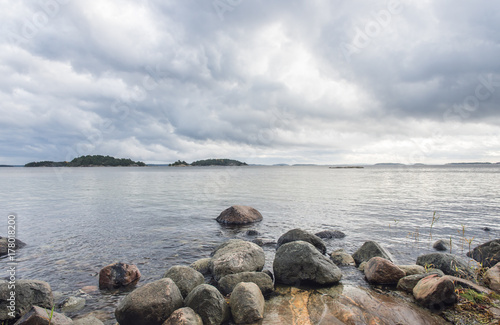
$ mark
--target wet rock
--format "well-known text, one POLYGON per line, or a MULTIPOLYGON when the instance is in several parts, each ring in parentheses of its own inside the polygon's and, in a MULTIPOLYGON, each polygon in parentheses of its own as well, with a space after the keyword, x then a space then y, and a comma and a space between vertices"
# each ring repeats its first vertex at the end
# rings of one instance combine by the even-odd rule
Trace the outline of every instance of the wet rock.
POLYGON ((13 319, 7 314, 14 311, 15 319, 19 318, 25 314, 34 306, 51 309, 54 303, 53 294, 50 286, 47 282, 36 280, 16 280, 15 287, 15 303, 12 303, 10 292, 13 290, 9 286, 9 282, 0 283, 0 321, 13 319))
POLYGON ((398 265, 398 267, 404 271, 406 275, 406 276, 418 274, 422 274, 426 272, 425 268, 423 266, 417 265, 398 265))
POLYGON ((367 262, 368 261, 365 261, 361 263, 358 268, 359 271, 364 272, 367 262))
POLYGON ((259 246, 260 247, 264 246, 264 241, 262 239, 258 238, 254 239, 251 242, 259 246))
POLYGON ((115 263, 107 266, 102 269, 99 274, 99 287, 101 290, 110 289, 116 289, 122 287, 132 286, 136 284, 140 279, 141 275, 137 267, 133 265, 122 263, 115 263))
POLYGON ((392 257, 390 253, 377 243, 373 241, 366 241, 352 256, 358 266, 363 262, 368 261, 374 257, 381 257, 386 259, 394 263, 394 259, 392 257))
POLYGON ((230 207, 225 210, 216 218, 217 222, 225 224, 229 224, 238 225, 251 223, 261 221, 263 220, 263 218, 259 211, 251 207, 239 205, 235 205, 230 207))
POLYGON ((263 270, 262 272, 268 275, 272 280, 273 281, 274 281, 274 277, 273 273, 269 270, 263 270))
POLYGON ((256 230, 250 229, 252 230, 247 230, 246 233, 247 236, 257 236, 261 234, 256 230))
POLYGON ((241 273, 228 275, 221 278, 218 284, 222 294, 226 295, 231 293, 237 285, 239 283, 244 282, 248 282, 255 283, 260 289, 263 295, 267 295, 271 294, 274 290, 274 286, 271 277, 267 274, 263 272, 243 272, 241 273))
POLYGON ((324 239, 340 239, 345 237, 346 235, 342 231, 334 230, 324 230, 326 231, 322 231, 315 234, 318 237, 324 239))
POLYGON ((204 275, 208 275, 211 274, 211 258, 202 258, 192 263, 190 266, 192 268, 204 275))
POLYGON ((204 325, 219 325, 229 318, 229 311, 228 306, 221 293, 213 286, 206 284, 202 284, 192 290, 185 300, 185 305, 193 309, 202 319, 204 325))
POLYGON ((115 316, 120 325, 160 325, 176 310, 183 307, 183 299, 180 291, 172 279, 168 278, 164 278, 145 285, 136 289, 123 298, 119 303, 115 311, 115 316))
POLYGON ((450 249, 449 242, 442 240, 438 240, 433 244, 433 248, 438 251, 449 251, 450 249))
POLYGON ((471 281, 466 279, 455 277, 456 276, 445 275, 444 277, 448 278, 456 284, 464 288, 467 288, 472 289, 478 293, 488 295, 493 293, 493 291, 489 289, 471 281))
POLYGON ((446 253, 433 253, 424 255, 418 257, 416 264, 425 267, 431 267, 439 269, 447 275, 451 275, 459 277, 473 278, 473 274, 465 262, 454 255, 446 253))
POLYGON ((497 239, 490 241, 476 247, 470 252, 467 253, 467 256, 472 258, 477 261, 481 263, 483 267, 492 267, 496 264, 500 262, 500 239, 497 239))
POLYGON ((59 304, 59 308, 60 308, 62 312, 74 312, 83 309, 85 305, 86 301, 84 298, 78 297, 69 297, 65 299, 64 299, 62 303, 59 304))
POLYGON ((398 267, 398 266, 386 259, 381 257, 373 257, 368 261, 364 271, 366 277, 369 282, 375 284, 397 284, 399 280, 405 276, 405 272, 398 267))
POLYGON ((416 300, 422 305, 432 310, 441 310, 447 306, 455 304, 457 301, 457 296, 455 292, 455 286, 452 280, 446 277, 440 277, 437 275, 431 275, 419 281, 413 289, 413 294, 416 300))
POLYGON ((426 273, 410 275, 404 277, 399 280, 397 285, 397 289, 403 291, 410 293, 413 293, 413 289, 419 281, 426 277, 430 275, 435 274, 439 276, 443 276, 445 274, 440 274, 433 272, 429 272, 431 273, 426 273))
POLYGON ((49 320, 47 312, 51 313, 51 309, 48 310, 37 306, 33 306, 30 310, 15 323, 15 325, 68 325, 73 324, 73 321, 69 318, 59 313, 54 312, 50 321, 49 320))
POLYGON ((277 245, 277 249, 283 245, 290 242, 297 241, 302 241, 307 242, 311 244, 319 250, 322 254, 326 254, 326 248, 325 244, 322 239, 315 235, 301 229, 294 229, 289 231, 283 235, 278 239, 277 245))
MULTIPOLYGON (((7 237, 1 237, 0 235, 0 256, 7 255, 8 255, 9 243, 9 238, 7 237)), ((17 250, 26 246, 26 244, 20 240, 16 238, 13 240, 14 245, 13 249, 17 251, 17 250)), ((10 247, 11 249, 13 248, 11 247, 10 247)))
POLYGON ((293 287, 276 286, 277 294, 269 299, 266 303, 264 318, 261 324, 291 324, 310 325, 314 324, 322 325, 367 324, 412 324, 443 325, 443 319, 427 310, 420 308, 415 305, 390 295, 383 295, 360 287, 336 285, 332 287, 318 288, 311 290, 304 290, 293 287))
POLYGON ((273 268, 276 282, 285 284, 300 285, 302 282, 322 285, 326 285, 338 283, 342 276, 340 269, 329 259, 320 253, 314 246, 307 242, 301 241, 293 241, 283 245, 277 250, 273 264, 273 268))
POLYGON ((351 255, 347 254, 343 249, 339 249, 337 250, 336 250, 330 254, 330 259, 338 266, 342 266, 355 265, 355 262, 351 255))
POLYGON ((488 227, 483 227, 482 230, 485 231, 490 231, 492 230, 488 227))
POLYGON ((169 278, 173 280, 179 289, 184 299, 188 295, 190 291, 194 289, 197 286, 205 282, 204 276, 199 272, 192 268, 187 266, 181 266, 177 265, 170 268, 163 276, 163 278, 169 278))
POLYGON ((497 264, 489 269, 484 275, 484 279, 485 283, 489 286, 489 288, 497 292, 498 293, 500 293, 500 263, 497 263, 497 264))
POLYGON ((177 310, 173 312, 169 318, 162 325, 203 325, 203 322, 200 316, 194 312, 194 310, 188 307, 184 307, 177 310))
POLYGON ((90 315, 91 316, 86 316, 82 318, 80 318, 73 320, 73 325, 104 325, 104 323, 100 320, 94 316, 90 315))
POLYGON ((216 249, 211 261, 211 272, 217 281, 221 279, 225 275, 245 272, 262 271, 265 263, 265 255, 263 249, 255 244, 250 242, 236 239, 233 239, 221 245, 216 249))
POLYGON ((231 295, 230 300, 231 313, 236 324, 254 323, 262 319, 264 314, 265 301, 261 291, 255 283, 249 282, 240 282, 234 289, 231 295))

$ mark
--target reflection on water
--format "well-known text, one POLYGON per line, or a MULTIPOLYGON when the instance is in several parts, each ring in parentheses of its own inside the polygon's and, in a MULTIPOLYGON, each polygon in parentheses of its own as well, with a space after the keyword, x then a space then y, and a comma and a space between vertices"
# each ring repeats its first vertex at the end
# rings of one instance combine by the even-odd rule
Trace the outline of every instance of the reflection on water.
MULTIPOLYGON (((0 182, 5 185, 0 198, 0 214, 6 217, 13 211, 18 215, 18 237, 29 245, 19 252, 18 278, 46 280, 57 291, 77 293, 82 287, 96 285, 98 271, 108 264, 119 261, 138 265, 143 276, 139 285, 160 278, 167 269, 176 264, 189 264, 200 258, 209 256, 212 249, 230 238, 252 239, 259 238, 266 242, 275 242, 284 232, 297 227, 313 232, 330 229, 343 231, 347 236, 343 239, 326 240, 328 252, 342 247, 351 254, 367 240, 376 240, 389 249, 400 263, 414 263, 420 253, 430 251, 429 228, 434 210, 441 216, 432 232, 433 238, 453 241, 454 253, 464 254, 468 247, 464 239, 473 239, 475 244, 499 237, 498 224, 500 201, 500 166, 483 167, 372 167, 361 169, 330 169, 326 167, 246 167, 174 168, 158 167, 136 168, 67 168, 56 174, 52 168, 18 168, 0 169, 0 182), (239 228, 223 227, 214 220, 222 210, 234 204, 251 205, 264 215, 264 222, 239 228), (253 238, 245 234, 248 229, 256 229, 261 234, 253 238), (481 229, 487 226, 493 230, 487 233, 481 229)), ((81 313, 104 309, 111 316, 117 301, 124 293, 99 293, 86 295, 87 305, 81 313)), ((346 270, 342 282, 348 284, 362 283, 356 271, 346 270)), ((266 255, 266 268, 271 269, 275 248, 270 245, 264 247, 266 255)), ((6 224, 0 235, 6 235, 6 224)))

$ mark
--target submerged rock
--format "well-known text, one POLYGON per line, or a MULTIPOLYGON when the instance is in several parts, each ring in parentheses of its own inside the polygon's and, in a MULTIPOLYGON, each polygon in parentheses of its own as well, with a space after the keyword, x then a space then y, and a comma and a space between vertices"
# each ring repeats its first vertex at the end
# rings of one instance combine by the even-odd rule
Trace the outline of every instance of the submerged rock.
POLYGON ((394 263, 394 260, 389 252, 382 247, 381 245, 376 242, 372 241, 366 241, 352 256, 358 266, 362 263, 368 261, 374 257, 381 257, 386 259, 394 263))
POLYGON ((259 211, 251 207, 247 206, 238 205, 234 205, 221 212, 221 213, 216 219, 218 223, 237 225, 246 224, 261 221, 263 220, 263 218, 259 211))
POLYGON ((221 245, 216 249, 211 261, 211 272, 217 281, 226 275, 244 272, 262 271, 265 263, 265 255, 263 249, 254 243, 237 239, 233 239, 221 245))
POLYGON ((273 264, 274 274, 276 282, 285 284, 300 285, 304 283, 309 283, 321 285, 331 285, 339 282, 342 276, 340 269, 329 259, 323 255, 310 243, 302 241, 293 241, 283 245, 277 250, 273 264))
POLYGON ((117 289, 117 288, 135 285, 140 279, 141 275, 137 267, 133 265, 122 263, 115 263, 107 266, 102 269, 99 274, 99 287, 101 290, 106 289, 117 289))
POLYGON ((347 235, 341 231, 335 230, 324 230, 326 231, 322 231, 315 234, 317 236, 320 238, 325 239, 333 239, 331 238, 339 239, 343 238, 347 235))
POLYGON ((450 249, 450 247, 449 242, 442 240, 438 240, 433 244, 433 248, 438 251, 449 251, 450 249))
POLYGON ((277 245, 277 250, 281 246, 287 243, 295 241, 302 241, 307 242, 313 245, 317 250, 323 254, 326 254, 326 246, 322 239, 317 236, 310 233, 301 229, 292 229, 286 233, 281 236, 278 240, 277 245))
POLYGON ((472 258, 477 261, 481 263, 483 267, 492 267, 496 264, 500 262, 500 239, 497 239, 490 241, 476 247, 470 252, 467 253, 467 256, 472 258))

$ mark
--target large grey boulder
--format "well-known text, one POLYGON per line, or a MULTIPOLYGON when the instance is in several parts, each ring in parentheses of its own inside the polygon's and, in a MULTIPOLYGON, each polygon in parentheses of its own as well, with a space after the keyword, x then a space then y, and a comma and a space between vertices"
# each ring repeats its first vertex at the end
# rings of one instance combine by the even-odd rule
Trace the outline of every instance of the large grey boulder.
POLYGON ((437 275, 431 275, 419 281, 413 289, 413 294, 418 303, 432 310, 441 310, 447 306, 455 304, 457 301, 457 296, 455 292, 455 286, 452 280, 446 277, 440 277, 437 275))
POLYGON ((238 205, 234 205, 221 212, 221 213, 216 219, 217 222, 225 224, 229 224, 238 225, 251 223, 261 221, 263 218, 259 211, 251 207, 247 206, 238 205))
POLYGON ((265 301, 260 289, 255 283, 249 282, 240 282, 234 289, 231 295, 230 300, 231 313, 236 324, 254 323, 257 322, 263 318, 264 314, 265 301))
POLYGON ((192 268, 187 266, 181 266, 177 265, 172 267, 165 273, 163 277, 172 279, 175 283, 179 289, 184 299, 188 295, 190 291, 194 289, 197 286, 205 282, 204 276, 199 272, 192 268))
POLYGON ((269 275, 263 272, 243 272, 241 273, 233 274, 225 276, 221 278, 218 284, 222 294, 226 295, 231 293, 236 286, 238 284, 242 282, 251 282, 256 284, 260 289, 263 295, 268 295, 272 293, 274 289, 273 281, 269 275))
POLYGON ((14 325, 69 325, 74 324, 72 320, 64 315, 56 312, 52 312, 51 309, 47 309, 36 306, 33 306, 30 310, 19 319, 14 325), (52 313, 52 318, 51 318, 49 322, 49 313, 52 313))
POLYGON ((277 245, 277 249, 283 245, 290 242, 297 241, 302 241, 307 242, 311 244, 319 250, 322 254, 326 254, 326 246, 323 240, 317 236, 301 229, 293 229, 287 232, 281 236, 278 240, 277 245))
POLYGON ((471 279, 475 276, 469 267, 468 267, 466 262, 454 255, 446 253, 433 253, 429 254, 422 255, 417 258, 416 264, 425 267, 430 267, 440 269, 446 275, 450 275, 460 277, 471 278, 471 279))
POLYGON ((172 279, 168 278, 164 278, 145 285, 136 289, 130 293, 119 302, 115 312, 115 317, 120 325, 160 325, 176 310, 183 307, 183 298, 180 291, 172 279))
POLYGON ((366 241, 352 256, 358 266, 363 262, 368 262, 371 258, 376 257, 381 257, 386 259, 394 263, 395 262, 390 253, 384 248, 376 242, 372 241, 366 241))
POLYGON ((229 318, 229 308, 221 293, 214 287, 208 284, 203 284, 198 286, 189 293, 185 300, 185 305, 195 311, 202 319, 204 325, 219 325, 229 318))
POLYGON ((141 274, 136 265, 121 263, 113 263, 101 269, 99 275, 99 288, 103 290, 106 289, 116 289, 121 287, 132 286, 136 284, 140 280, 141 274))
POLYGON ((211 272, 216 280, 220 280, 224 276, 244 272, 262 271, 265 263, 265 255, 263 249, 254 243, 237 239, 233 239, 221 245, 216 249, 211 261, 211 272))
POLYGON ((0 321, 11 320, 9 313, 13 312, 16 320, 25 314, 34 306, 51 309, 54 304, 53 294, 50 286, 47 282, 36 280, 16 280, 15 285, 15 294, 14 299, 11 295, 12 290, 11 283, 7 282, 0 283, 0 321), (11 302, 13 298, 16 302, 11 302))
POLYGON ((194 312, 194 310, 188 307, 184 307, 177 310, 173 312, 169 318, 162 325, 203 325, 203 322, 200 316, 194 312))
POLYGON ((283 245, 277 250, 273 264, 273 268, 276 282, 285 284, 300 285, 302 282, 322 285, 326 285, 338 283, 342 276, 340 269, 329 259, 323 255, 310 243, 302 241, 294 241, 283 245))
POLYGON ((472 258, 477 261, 481 263, 483 267, 487 267, 488 268, 493 266, 500 262, 500 239, 496 239, 491 241, 490 241, 476 247, 470 252, 467 253, 467 256, 472 258))

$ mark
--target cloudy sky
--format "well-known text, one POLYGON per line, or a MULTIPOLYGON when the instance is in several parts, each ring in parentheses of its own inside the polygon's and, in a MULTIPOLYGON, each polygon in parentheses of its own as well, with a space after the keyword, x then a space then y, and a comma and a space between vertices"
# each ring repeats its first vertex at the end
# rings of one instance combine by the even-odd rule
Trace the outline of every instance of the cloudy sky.
POLYGON ((389 162, 412 163, 441 163, 461 161, 500 161, 500 1, 437 1, 229 0, 46 0, 34 1, 0 0, 0 164, 19 164, 42 160, 68 160, 87 154, 105 154, 153 163, 167 163, 180 159, 188 161, 209 158, 231 158, 253 163, 301 163, 346 164, 389 162))

